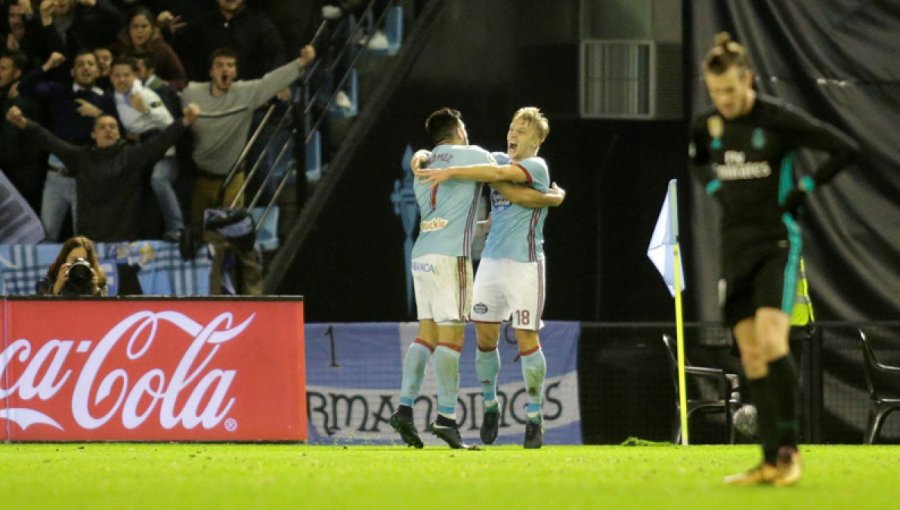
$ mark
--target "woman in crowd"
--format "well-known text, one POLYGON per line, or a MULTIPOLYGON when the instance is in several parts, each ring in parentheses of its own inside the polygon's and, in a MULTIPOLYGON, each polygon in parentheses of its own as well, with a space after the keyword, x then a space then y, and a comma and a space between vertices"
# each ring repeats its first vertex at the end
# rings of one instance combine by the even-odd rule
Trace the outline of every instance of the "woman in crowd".
POLYGON ((118 41, 114 44, 112 49, 116 54, 131 53, 149 53, 156 63, 155 70, 157 75, 177 90, 183 88, 187 82, 185 70, 179 57, 161 35, 154 14, 148 9, 141 7, 135 9, 128 19, 128 23, 124 30, 120 33, 118 41))

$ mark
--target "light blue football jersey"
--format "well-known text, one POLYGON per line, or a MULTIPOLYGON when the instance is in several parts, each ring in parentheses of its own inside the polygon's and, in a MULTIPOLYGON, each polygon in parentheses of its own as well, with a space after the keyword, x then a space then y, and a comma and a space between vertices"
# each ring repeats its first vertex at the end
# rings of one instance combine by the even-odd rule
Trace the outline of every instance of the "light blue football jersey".
MULTIPOLYGON (((415 178, 414 189, 420 212, 420 230, 412 251, 413 258, 429 254, 437 254, 453 256, 471 256, 471 249, 477 218, 477 208, 483 184, 475 181, 451 179, 440 184, 433 189, 415 178)), ((477 146, 447 145, 439 145, 433 149, 428 168, 438 169, 453 166, 483 164, 493 164, 494 161, 490 153, 477 146)))
MULTIPOLYGON (((511 204, 501 193, 491 188, 491 201, 492 221, 482 257, 510 259, 522 262, 531 262, 543 259, 543 228, 547 213, 547 208, 533 209, 511 204)), ((542 192, 547 192, 550 185, 549 171, 545 160, 539 157, 532 157, 515 163, 530 177, 526 185, 542 192)), ((512 163, 507 154, 492 153, 498 164, 503 165, 512 163)))

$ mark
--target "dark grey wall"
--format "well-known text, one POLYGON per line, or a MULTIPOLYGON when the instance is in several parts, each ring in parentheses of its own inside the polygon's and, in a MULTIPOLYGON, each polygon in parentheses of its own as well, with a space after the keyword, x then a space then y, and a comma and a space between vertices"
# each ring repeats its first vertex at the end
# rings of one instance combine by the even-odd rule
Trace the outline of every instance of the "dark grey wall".
POLYGON ((322 218, 308 251, 300 255, 281 291, 305 294, 308 321, 371 321, 412 319, 405 310, 402 224, 393 212, 390 197, 394 180, 401 177, 401 158, 407 142, 418 148, 426 144, 423 121, 432 110, 450 105, 463 111, 471 141, 492 150, 504 150, 508 122, 518 106, 540 106, 550 117, 550 134, 540 153, 549 162, 551 177, 569 190, 565 205, 550 212, 545 229, 548 264, 548 298, 545 318, 616 321, 672 319, 674 307, 666 289, 646 257, 646 248, 670 177, 684 174, 685 126, 679 122, 618 122, 577 119, 578 1, 448 0, 439 27, 358 154, 322 218))
MULTIPOLYGON (((900 39, 893 37, 900 23, 900 6, 895 2, 859 2, 855 0, 824 0, 816 2, 749 2, 731 0, 714 2, 690 1, 688 12, 693 30, 687 54, 697 63, 708 50, 717 31, 728 29, 737 40, 748 46, 757 90, 788 102, 844 131, 859 143, 860 151, 855 161, 826 186, 817 187, 798 218, 804 231, 803 251, 817 320, 895 320, 900 314, 897 297, 900 292, 900 273, 896 270, 900 252, 898 201, 900 194, 900 154, 895 127, 900 109, 900 39)), ((718 227, 709 211, 715 206, 708 200, 698 198, 691 222, 697 241, 693 247, 693 258, 704 271, 697 285, 705 288, 700 305, 704 320, 715 320, 718 315, 716 293, 718 258, 718 227)), ((697 64, 691 66, 695 114, 699 114, 709 104, 697 64)), ((803 150, 799 152, 797 168, 800 175, 816 172, 824 154, 803 150)), ((696 195, 701 198, 705 193, 698 185, 696 195)))

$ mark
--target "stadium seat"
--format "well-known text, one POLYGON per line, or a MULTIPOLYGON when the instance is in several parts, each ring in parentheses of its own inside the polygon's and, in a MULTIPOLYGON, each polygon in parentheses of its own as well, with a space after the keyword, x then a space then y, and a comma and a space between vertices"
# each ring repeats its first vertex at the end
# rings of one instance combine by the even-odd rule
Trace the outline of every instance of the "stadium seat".
POLYGON ((862 330, 858 330, 859 343, 863 353, 864 369, 866 382, 869 395, 869 409, 864 440, 865 444, 874 444, 877 440, 885 419, 891 412, 900 408, 900 380, 900 366, 887 365, 878 359, 866 335, 862 330))
POLYGON ((350 102, 349 108, 338 105, 336 101, 330 105, 329 112, 332 117, 341 118, 348 118, 355 117, 358 113, 358 102, 359 98, 358 91, 358 74, 356 68, 349 70, 349 76, 344 84, 345 93, 350 102))
MULTIPOLYGON (((739 394, 738 375, 730 374, 719 368, 692 366, 687 359, 685 365, 686 384, 688 388, 687 403, 687 413, 689 425, 691 416, 696 412, 707 413, 724 413, 725 436, 727 443, 735 443, 735 436, 733 422, 733 412, 742 406, 740 400, 733 397, 739 394), (701 395, 694 396, 691 391, 692 383, 701 380, 705 380, 712 383, 715 393, 709 396, 701 395)), ((681 439, 680 405, 678 375, 677 347, 675 338, 667 334, 663 334, 663 339, 668 357, 671 377, 675 393, 675 405, 676 411, 673 429, 673 442, 680 443, 681 439)))
POLYGON ((322 169, 322 144, 320 132, 316 130, 312 132, 309 144, 307 146, 305 156, 305 170, 309 180, 317 181, 321 175, 322 169))
MULTIPOLYGON (((384 56, 392 56, 397 54, 401 45, 403 36, 403 8, 400 6, 390 6, 387 11, 383 33, 385 40, 385 44, 381 45, 377 45, 369 44, 366 50, 372 54, 384 56)), ((374 17, 372 11, 369 11, 367 22, 371 34, 374 24, 374 17)))
POLYGON ((388 41, 387 55, 394 55, 398 52, 402 42, 403 32, 403 12, 401 6, 394 6, 389 8, 386 21, 385 31, 388 41))

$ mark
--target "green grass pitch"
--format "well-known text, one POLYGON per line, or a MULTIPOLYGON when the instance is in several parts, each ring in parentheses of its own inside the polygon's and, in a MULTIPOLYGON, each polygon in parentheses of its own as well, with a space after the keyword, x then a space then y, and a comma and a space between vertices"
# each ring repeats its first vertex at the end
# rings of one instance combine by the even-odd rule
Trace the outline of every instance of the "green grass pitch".
POLYGON ((659 509, 774 510, 790 508, 829 509, 894 508, 900 500, 900 448, 893 446, 802 446, 806 476, 796 487, 726 487, 720 482, 723 476, 749 467, 758 460, 757 446, 547 446, 540 450, 524 450, 518 446, 488 447, 481 451, 457 451, 431 446, 422 450, 380 446, 331 447, 299 445, 201 444, 66 444, 0 444, 0 508, 5 510, 34 508, 147 509, 197 508, 388 509, 498 510, 583 508, 588 509, 659 509))

